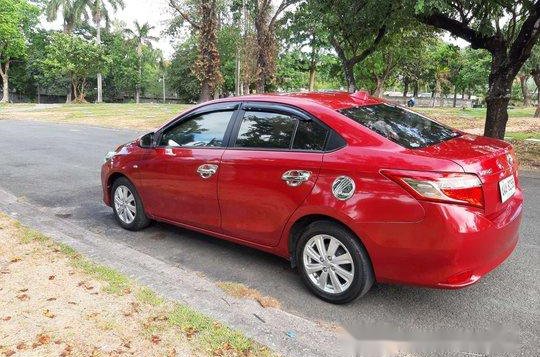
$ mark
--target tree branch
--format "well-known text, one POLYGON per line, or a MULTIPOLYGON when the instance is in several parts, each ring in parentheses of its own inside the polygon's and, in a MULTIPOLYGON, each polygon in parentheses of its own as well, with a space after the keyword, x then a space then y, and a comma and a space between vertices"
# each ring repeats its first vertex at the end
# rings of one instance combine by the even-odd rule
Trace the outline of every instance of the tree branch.
POLYGON ((196 29, 199 30, 202 26, 199 24, 191 18, 190 18, 188 14, 184 12, 184 11, 175 0, 169 0, 169 3, 170 7, 177 11, 183 19, 196 29))
POLYGON ((424 23, 424 24, 440 28, 448 31, 453 35, 457 36, 471 43, 471 48, 476 49, 483 48, 488 50, 488 38, 482 35, 468 26, 464 23, 456 20, 437 12, 434 12, 430 14, 420 14, 416 16, 418 20, 424 23))
POLYGON ((540 37, 540 0, 539 0, 532 6, 530 14, 523 23, 520 30, 510 48, 509 53, 509 57, 514 65, 511 69, 514 75, 519 71, 521 67, 529 57, 534 46, 540 37))
POLYGON ((387 31, 387 29, 386 25, 383 25, 378 31, 377 35, 373 42, 369 47, 365 49, 359 54, 353 57, 349 60, 351 63, 355 64, 362 61, 367 57, 373 53, 376 49, 379 43, 381 42, 385 35, 387 31))

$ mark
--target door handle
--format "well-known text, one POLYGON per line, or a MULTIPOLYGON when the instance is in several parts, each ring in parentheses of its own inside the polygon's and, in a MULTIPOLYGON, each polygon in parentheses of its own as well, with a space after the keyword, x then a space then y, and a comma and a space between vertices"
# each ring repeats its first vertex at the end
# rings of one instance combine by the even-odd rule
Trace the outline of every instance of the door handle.
POLYGON ((301 170, 290 170, 283 173, 282 178, 287 184, 288 185, 292 187, 296 187, 300 185, 309 179, 311 175, 311 171, 301 170))
POLYGON ((214 175, 217 171, 218 169, 218 165, 212 164, 203 164, 197 168, 197 172, 203 179, 207 179, 214 175))

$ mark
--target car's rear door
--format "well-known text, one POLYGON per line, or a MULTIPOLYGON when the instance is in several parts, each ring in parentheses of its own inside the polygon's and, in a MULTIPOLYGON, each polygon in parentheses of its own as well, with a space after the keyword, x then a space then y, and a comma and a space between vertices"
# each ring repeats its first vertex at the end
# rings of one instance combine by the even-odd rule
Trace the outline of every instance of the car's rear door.
POLYGON ((218 187, 223 232, 240 239, 266 246, 271 246, 277 244, 283 228, 290 216, 304 200, 314 187, 322 162, 324 145, 329 131, 322 123, 295 109, 268 103, 245 103, 238 114, 229 147, 222 156, 218 187))
POLYGON ((220 231, 221 220, 217 194, 217 179, 220 169, 220 162, 232 127, 233 119, 238 103, 227 103, 220 105, 211 105, 200 109, 181 118, 158 133, 157 146, 149 152, 145 160, 141 163, 140 172, 140 183, 145 209, 153 216, 171 221, 214 231, 220 231))

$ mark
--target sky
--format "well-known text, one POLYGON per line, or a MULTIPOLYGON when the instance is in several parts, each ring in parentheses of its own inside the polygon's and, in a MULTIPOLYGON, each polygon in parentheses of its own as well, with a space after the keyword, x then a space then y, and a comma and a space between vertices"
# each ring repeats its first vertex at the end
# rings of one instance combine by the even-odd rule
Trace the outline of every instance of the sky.
MULTIPOLYGON (((128 27, 133 28, 133 22, 137 20, 140 24, 147 22, 156 27, 151 35, 158 37, 160 40, 155 43, 156 47, 162 50, 166 58, 171 58, 173 53, 173 46, 169 37, 162 35, 162 31, 166 28, 166 21, 171 18, 168 6, 168 1, 164 0, 124 0, 125 5, 124 9, 111 14, 111 19, 116 19, 125 22, 128 27)), ((49 24, 43 16, 41 22, 42 26, 48 29, 61 29, 62 25, 61 19, 49 24)))
MULTIPOLYGON (((137 20, 140 24, 147 22, 156 27, 152 34, 160 39, 155 43, 155 47, 161 49, 165 58, 172 58, 173 52, 173 44, 171 38, 162 34, 163 31, 166 27, 166 23, 171 17, 171 13, 169 9, 167 0, 124 0, 125 6, 123 10, 120 10, 111 15, 111 19, 115 19, 125 22, 128 27, 133 28, 133 22, 137 20)), ((42 26, 48 29, 61 29, 62 21, 59 19, 52 23, 48 23, 44 17, 41 19, 42 26)), ((461 39, 454 39, 447 34, 443 36, 444 41, 463 47, 468 46, 467 42, 461 39)))

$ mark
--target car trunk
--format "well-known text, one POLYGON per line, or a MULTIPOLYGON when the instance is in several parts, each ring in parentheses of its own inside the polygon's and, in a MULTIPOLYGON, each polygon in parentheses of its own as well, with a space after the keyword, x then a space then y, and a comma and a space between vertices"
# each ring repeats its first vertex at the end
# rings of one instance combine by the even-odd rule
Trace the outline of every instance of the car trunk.
POLYGON ((503 210, 511 199, 502 202, 499 182, 503 179, 513 175, 517 186, 517 174, 516 176, 517 164, 515 161, 511 145, 503 141, 475 135, 465 134, 458 137, 438 143, 438 144, 411 150, 419 155, 441 158, 450 160, 461 166, 465 172, 477 174, 482 182, 484 197, 486 215, 495 215, 503 210), (511 155, 512 159, 508 160, 511 155))

